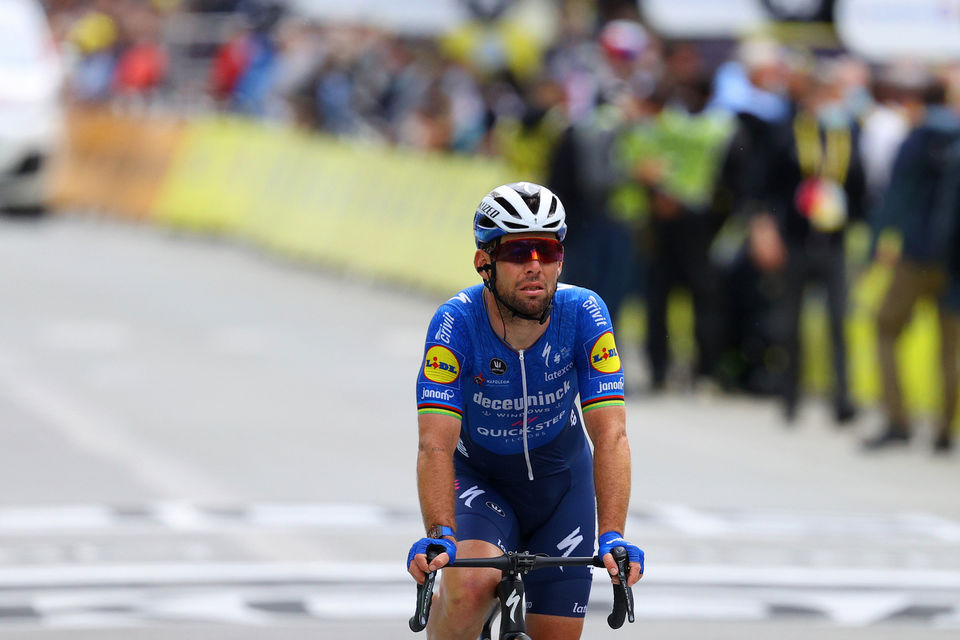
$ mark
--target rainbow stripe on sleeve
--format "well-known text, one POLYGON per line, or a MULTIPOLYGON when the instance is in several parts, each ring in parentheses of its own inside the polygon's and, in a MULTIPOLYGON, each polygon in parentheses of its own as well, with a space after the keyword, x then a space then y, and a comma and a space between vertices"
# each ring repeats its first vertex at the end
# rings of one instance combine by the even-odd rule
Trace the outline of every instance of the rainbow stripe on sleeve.
POLYGON ((418 414, 437 414, 450 416, 462 421, 463 417, 461 410, 453 406, 436 403, 425 402, 418 404, 418 414))
POLYGON ((613 395, 607 395, 596 397, 581 401, 581 408, 584 413, 597 408, 613 406, 625 406, 624 394, 615 394, 613 395))

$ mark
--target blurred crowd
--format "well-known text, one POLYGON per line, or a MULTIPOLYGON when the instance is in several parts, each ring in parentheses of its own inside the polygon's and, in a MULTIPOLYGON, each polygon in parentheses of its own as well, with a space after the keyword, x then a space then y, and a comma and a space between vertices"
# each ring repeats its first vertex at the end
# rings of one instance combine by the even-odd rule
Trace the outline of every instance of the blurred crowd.
POLYGON ((886 423, 864 446, 876 448, 907 442, 913 431, 902 399, 894 347, 919 298, 936 300, 940 319, 942 406, 936 421, 935 451, 949 451, 956 414, 960 353, 960 66, 930 67, 906 61, 872 66, 835 46, 815 49, 758 37, 735 43, 666 41, 641 23, 635 2, 558 0, 555 24, 543 31, 512 21, 508 2, 469 2, 473 18, 445 35, 406 35, 362 25, 327 24, 288 13, 282 4, 244 0, 47 0, 52 23, 69 61, 69 98, 77 103, 124 100, 192 109, 219 109, 285 122, 335 135, 431 150, 500 156, 513 166, 516 176, 550 185, 566 205, 570 225, 564 279, 598 291, 616 318, 625 300, 640 296, 646 309, 646 358, 654 391, 672 383, 667 305, 674 289, 685 288, 692 298, 697 356, 692 378, 720 388, 779 396, 786 421, 794 421, 801 404, 801 318, 807 284, 825 291, 833 377, 831 400, 837 424, 849 424, 858 413, 850 389, 844 328, 851 282, 874 260, 888 266, 894 274, 876 320, 886 423))

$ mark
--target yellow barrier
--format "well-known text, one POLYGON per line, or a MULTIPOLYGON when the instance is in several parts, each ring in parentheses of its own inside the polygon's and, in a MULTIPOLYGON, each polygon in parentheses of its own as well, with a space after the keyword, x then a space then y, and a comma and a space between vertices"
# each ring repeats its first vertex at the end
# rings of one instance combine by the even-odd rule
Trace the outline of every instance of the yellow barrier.
POLYGON ((365 274, 404 282, 422 288, 451 293, 478 279, 472 268, 472 212, 483 193, 508 179, 506 166, 488 159, 423 153, 384 147, 342 143, 329 138, 286 129, 276 129, 234 118, 201 119, 188 127, 155 206, 158 219, 181 227, 234 233, 284 254, 344 267, 365 274))

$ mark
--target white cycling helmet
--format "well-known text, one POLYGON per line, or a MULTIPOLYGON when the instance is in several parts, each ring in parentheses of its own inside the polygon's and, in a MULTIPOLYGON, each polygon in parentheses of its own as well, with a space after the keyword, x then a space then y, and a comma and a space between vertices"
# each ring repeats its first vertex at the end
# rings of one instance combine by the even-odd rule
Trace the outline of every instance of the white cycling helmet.
POLYGON ((530 182, 515 182, 497 187, 485 196, 476 209, 474 223, 474 234, 477 247, 482 248, 498 238, 511 233, 538 232, 556 233, 558 241, 563 242, 566 234, 565 210, 558 197, 547 188, 530 182))

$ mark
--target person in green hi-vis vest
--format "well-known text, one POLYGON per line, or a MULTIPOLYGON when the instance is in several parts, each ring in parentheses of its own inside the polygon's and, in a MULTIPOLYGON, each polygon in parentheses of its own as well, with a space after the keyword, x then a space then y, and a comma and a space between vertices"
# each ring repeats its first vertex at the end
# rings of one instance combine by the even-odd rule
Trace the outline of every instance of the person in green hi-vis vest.
POLYGON ((620 187, 613 196, 611 209, 622 218, 645 226, 647 240, 647 334, 646 349, 650 367, 652 388, 659 389, 665 386, 669 362, 667 323, 667 303, 671 290, 682 285, 690 290, 694 304, 697 357, 695 377, 712 376, 718 366, 723 340, 721 287, 718 274, 709 257, 710 246, 722 222, 712 209, 713 196, 721 164, 734 129, 733 117, 723 111, 703 111, 698 104, 694 114, 678 106, 661 90, 648 100, 651 115, 624 132, 616 148, 620 161, 634 179, 620 187))

